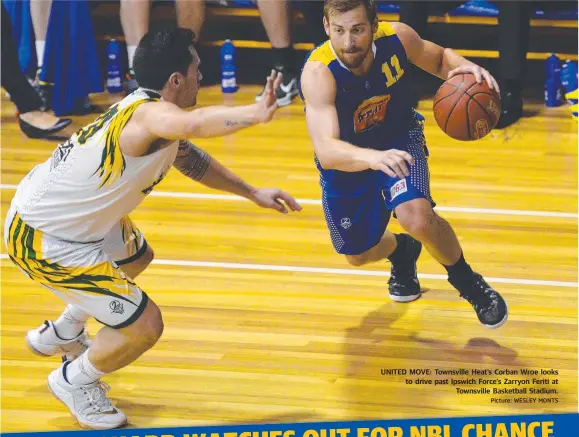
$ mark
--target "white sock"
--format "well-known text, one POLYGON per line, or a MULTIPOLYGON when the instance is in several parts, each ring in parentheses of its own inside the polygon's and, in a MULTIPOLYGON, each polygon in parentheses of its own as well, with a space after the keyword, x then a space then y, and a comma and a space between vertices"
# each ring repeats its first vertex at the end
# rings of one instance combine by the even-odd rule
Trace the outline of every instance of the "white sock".
POLYGON ((135 53, 137 46, 135 45, 127 45, 128 65, 130 70, 131 69, 133 68, 133 62, 135 53))
POLYGON ((100 378, 107 373, 102 372, 95 368, 88 358, 89 349, 78 358, 66 366, 64 375, 66 380, 72 385, 88 385, 100 379, 100 378))
POLYGON ((35 46, 36 44, 36 49, 37 63, 39 68, 43 67, 43 63, 45 48, 45 41, 36 41, 35 46))
POLYGON ((59 318, 54 323, 57 334, 60 338, 65 340, 74 338, 79 335, 84 328, 87 321, 91 316, 75 305, 69 304, 59 318))

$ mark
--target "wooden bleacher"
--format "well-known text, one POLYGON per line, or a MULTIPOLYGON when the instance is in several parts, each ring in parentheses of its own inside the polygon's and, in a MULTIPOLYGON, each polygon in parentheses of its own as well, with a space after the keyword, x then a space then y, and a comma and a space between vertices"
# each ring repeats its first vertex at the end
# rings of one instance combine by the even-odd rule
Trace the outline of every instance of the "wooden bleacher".
MULTIPOLYGON (((218 49, 226 38, 231 39, 240 52, 238 71, 239 81, 257 83, 263 74, 256 75, 256 71, 268 70, 268 55, 264 56, 263 50, 271 47, 260 19, 259 10, 249 1, 237 1, 244 7, 225 7, 209 2, 207 6, 207 18, 204 26, 200 51, 204 59, 204 74, 207 83, 216 83, 219 79, 219 62, 218 49)), ((429 17, 430 29, 439 44, 454 48, 464 56, 479 59, 481 64, 491 68, 498 57, 496 38, 496 28, 498 21, 497 16, 486 16, 442 14, 429 17)), ((531 32, 528 59, 535 62, 529 62, 529 79, 532 86, 541 84, 542 63, 552 52, 556 53, 563 59, 577 60, 577 20, 564 16, 555 20, 551 15, 544 18, 536 17, 531 20, 531 32)), ((95 30, 104 50, 107 41, 112 37, 124 41, 119 15, 119 1, 101 2, 94 7, 92 12, 95 30)), ((300 11, 296 7, 294 23, 294 36, 296 49, 306 51, 313 47, 306 24, 300 11)), ((161 1, 153 3, 152 26, 175 23, 175 14, 172 2, 161 1)), ((379 13, 379 19, 389 21, 398 21, 398 14, 393 6, 388 11, 379 13)))

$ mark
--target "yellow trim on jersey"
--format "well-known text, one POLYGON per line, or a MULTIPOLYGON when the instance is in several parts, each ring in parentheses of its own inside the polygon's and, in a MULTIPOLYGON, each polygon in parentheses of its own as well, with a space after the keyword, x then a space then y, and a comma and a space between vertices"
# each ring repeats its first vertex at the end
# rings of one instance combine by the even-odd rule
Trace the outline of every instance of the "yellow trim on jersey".
POLYGON ((96 118, 94 122, 82 128, 74 134, 73 138, 81 147, 92 137, 98 132, 99 132, 106 123, 118 113, 118 109, 119 103, 111 106, 107 111, 96 118))
POLYGON ((337 58, 333 51, 330 45, 330 41, 326 41, 325 43, 318 47, 313 51, 307 61, 317 61, 322 63, 327 66, 334 60, 337 58))
POLYGON ((122 239, 125 244, 126 254, 126 258, 129 258, 135 255, 140 249, 139 245, 140 239, 140 232, 128 215, 120 219, 120 224, 122 239), (126 243, 133 242, 132 247, 131 247, 126 243))
MULTIPOLYGON (((329 40, 315 49, 314 49, 308 59, 308 61, 317 61, 322 63, 327 66, 334 60, 336 59, 336 56, 330 45, 330 41, 329 40)), ((374 41, 380 38, 395 35, 395 31, 391 24, 384 22, 379 22, 377 31, 374 33, 373 38, 374 41)))
POLYGON ((137 107, 144 103, 157 99, 144 99, 132 103, 121 110, 112 120, 107 129, 104 149, 102 155, 102 160, 99 167, 96 171, 101 179, 101 183, 99 188, 105 185, 110 185, 118 179, 122 174, 126 166, 125 160, 119 146, 121 132, 132 116, 137 107))
POLYGON ((9 226, 8 235, 7 248, 9 256, 16 256, 16 245, 14 245, 12 241, 16 239, 18 235, 18 231, 15 229, 16 225, 18 222, 15 216, 9 226))
POLYGON ((136 284, 110 262, 102 262, 94 265, 86 266, 65 267, 46 259, 42 252, 43 233, 29 226, 21 220, 19 214, 15 214, 9 229, 7 249, 10 259, 32 279, 46 286, 56 290, 68 296, 80 293, 94 293, 111 296, 132 303, 137 296, 138 292, 136 284))
POLYGON ((380 38, 395 35, 396 33, 393 27, 390 23, 384 22, 379 22, 378 24, 378 28, 374 35, 373 39, 376 40, 380 38))
POLYGON ((18 213, 16 213, 9 227, 7 248, 9 257, 18 266, 32 279, 35 279, 32 272, 36 258, 43 259, 42 248, 42 233, 26 225, 21 219, 18 213))

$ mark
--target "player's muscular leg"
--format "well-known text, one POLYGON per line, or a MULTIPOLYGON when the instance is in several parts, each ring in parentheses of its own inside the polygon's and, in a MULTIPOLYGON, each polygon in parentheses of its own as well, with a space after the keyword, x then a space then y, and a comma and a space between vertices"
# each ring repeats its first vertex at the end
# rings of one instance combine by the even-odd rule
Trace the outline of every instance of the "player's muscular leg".
POLYGON ((428 200, 421 198, 404 203, 396 207, 396 214, 401 225, 410 235, 425 245, 429 253, 440 263, 447 266, 455 264, 460 258, 462 251, 456 235, 448 222, 436 214, 428 200))
POLYGON ((132 279, 134 279, 147 268, 154 258, 154 252, 150 245, 148 245, 146 250, 140 257, 135 260, 125 264, 119 265, 119 266, 124 273, 132 279))
POLYGON ((88 352, 88 358, 95 368, 102 372, 109 373, 129 365, 145 352, 154 346, 163 333, 164 326, 160 310, 153 301, 149 300, 145 309, 136 321, 125 328, 115 329, 105 326, 96 335, 88 352))
POLYGON ((386 259, 388 257, 392 254, 396 247, 396 239, 393 233, 386 231, 378 244, 365 252, 355 255, 346 255, 347 262, 353 266, 361 266, 370 263, 386 259))

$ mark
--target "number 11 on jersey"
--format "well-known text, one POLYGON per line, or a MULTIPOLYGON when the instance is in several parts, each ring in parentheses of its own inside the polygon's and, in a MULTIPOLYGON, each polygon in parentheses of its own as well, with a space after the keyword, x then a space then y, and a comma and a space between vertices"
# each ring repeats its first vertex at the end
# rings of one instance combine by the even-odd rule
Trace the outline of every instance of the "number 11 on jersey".
POLYGON ((386 86, 389 87, 398 81, 404 74, 404 70, 400 67, 400 63, 397 55, 393 55, 390 60, 391 67, 386 61, 382 65, 382 71, 386 77, 386 86), (392 72, 392 68, 394 69, 394 73, 392 72))

